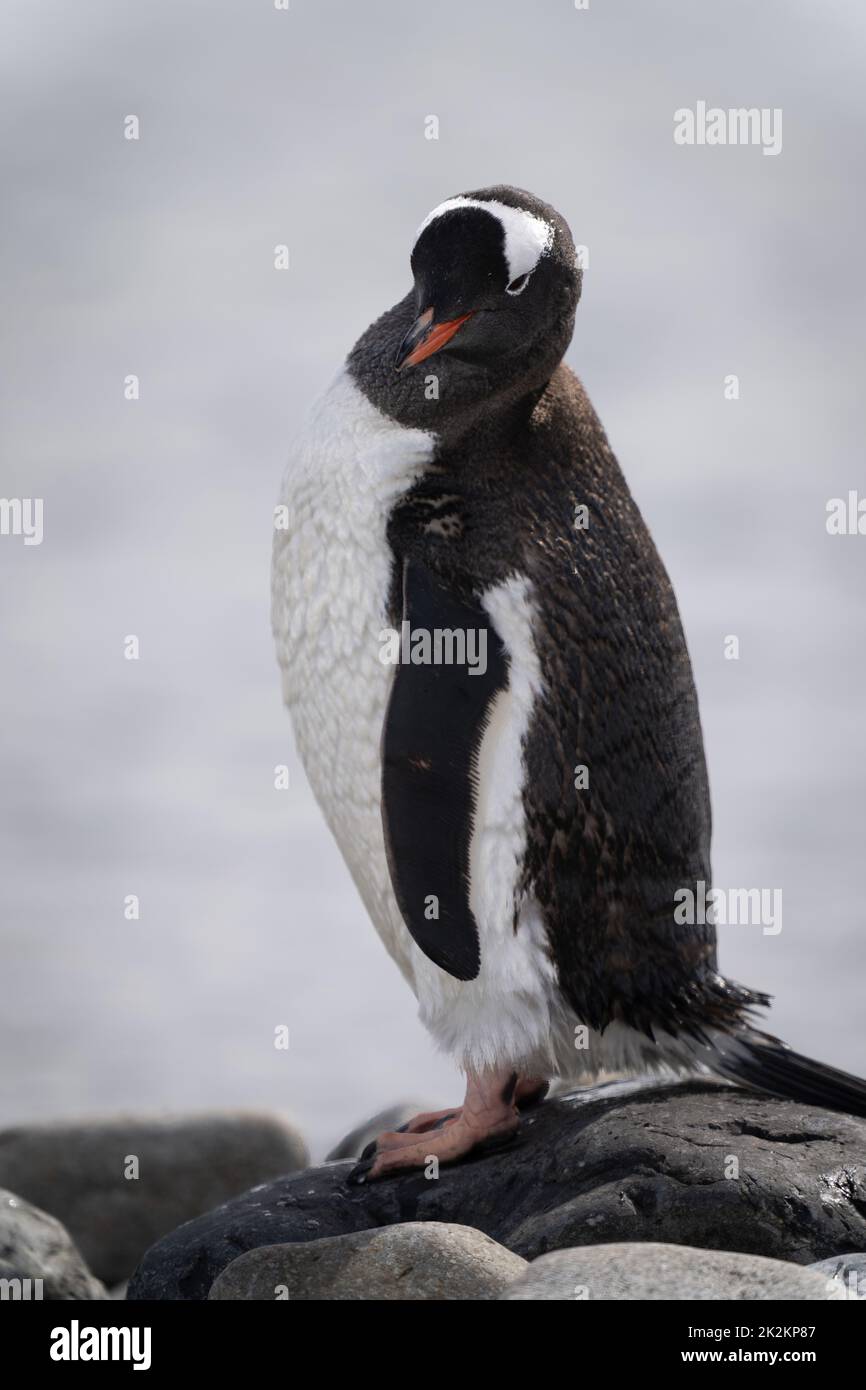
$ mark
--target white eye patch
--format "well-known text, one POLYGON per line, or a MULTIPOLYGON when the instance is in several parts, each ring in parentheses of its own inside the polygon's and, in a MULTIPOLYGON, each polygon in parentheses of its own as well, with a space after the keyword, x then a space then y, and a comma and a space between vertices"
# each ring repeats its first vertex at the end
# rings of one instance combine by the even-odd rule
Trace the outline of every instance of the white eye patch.
POLYGON ((415 244, 431 222, 445 213, 460 208, 474 208, 486 212, 498 220, 504 231, 504 251, 508 274, 509 293, 518 294, 525 288, 529 276, 552 246, 555 230, 552 224, 527 211, 509 206, 496 200, 485 201, 459 196, 445 201, 430 212, 419 227, 415 240, 415 244), (518 288, 509 288, 518 281, 518 288))

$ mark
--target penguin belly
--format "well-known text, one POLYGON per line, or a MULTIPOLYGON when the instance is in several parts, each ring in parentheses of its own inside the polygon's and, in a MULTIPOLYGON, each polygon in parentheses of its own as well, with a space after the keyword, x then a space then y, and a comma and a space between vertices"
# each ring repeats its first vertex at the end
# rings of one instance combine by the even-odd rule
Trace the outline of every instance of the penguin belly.
POLYGON ((380 662, 381 632, 386 625, 391 563, 386 534, 388 514, 398 498, 420 475, 433 454, 433 435, 397 425, 372 406, 344 369, 313 409, 306 431, 297 442, 285 473, 280 499, 286 510, 284 530, 275 526, 272 574, 272 622, 285 702, 291 716, 298 750, 308 779, 379 936, 411 986, 415 987, 409 937, 391 887, 381 821, 381 769, 379 745, 394 669, 380 662))
POLYGON ((393 563, 386 532, 391 509, 431 463, 437 441, 431 433, 400 426, 378 411, 343 371, 319 402, 287 468, 282 491, 286 525, 275 530, 272 588, 272 619, 285 700, 306 774, 378 934, 418 998, 420 1018, 439 1046, 468 1071, 506 1063, 544 1073, 563 1070, 555 1056, 573 1057, 573 1022, 560 996, 539 909, 530 896, 515 907, 525 844, 522 746, 541 683, 532 638, 532 598, 527 580, 513 577, 481 597, 509 656, 509 686, 498 694, 479 749, 470 860, 470 901, 478 929, 481 964, 477 978, 459 982, 425 956, 407 931, 391 882, 381 815, 381 741, 394 669, 380 661, 393 563))

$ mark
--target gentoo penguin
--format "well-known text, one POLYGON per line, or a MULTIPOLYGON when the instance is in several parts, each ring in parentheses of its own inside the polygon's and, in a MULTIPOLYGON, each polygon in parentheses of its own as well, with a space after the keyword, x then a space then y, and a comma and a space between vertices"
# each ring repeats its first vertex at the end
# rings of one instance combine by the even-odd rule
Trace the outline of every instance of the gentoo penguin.
POLYGON ((551 1076, 576 1081, 606 1069, 713 1073, 786 1097, 866 1115, 866 1083, 798 1055, 750 1023, 751 1012, 769 999, 719 975, 713 924, 681 922, 681 890, 710 884, 710 803, 698 706, 689 657, 671 584, 582 384, 561 361, 571 338, 582 281, 569 228, 553 207, 514 187, 498 186, 447 199, 422 221, 411 255, 414 288, 362 335, 314 412, 287 468, 273 552, 273 624, 287 703, 308 778, 382 941, 417 996, 421 1020, 467 1075, 464 1104, 382 1135, 353 1172, 356 1183, 509 1139, 522 1107, 543 1095, 551 1076))

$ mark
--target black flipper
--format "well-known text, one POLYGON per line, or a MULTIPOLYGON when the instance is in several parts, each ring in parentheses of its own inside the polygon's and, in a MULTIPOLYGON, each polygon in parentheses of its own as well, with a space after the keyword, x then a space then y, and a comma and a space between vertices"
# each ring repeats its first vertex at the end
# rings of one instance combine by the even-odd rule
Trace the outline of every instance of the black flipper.
POLYGON ((392 885, 406 926, 421 950, 436 964, 459 980, 470 980, 480 972, 479 936, 469 902, 469 851, 473 825, 477 756, 495 696, 508 685, 508 663, 505 650, 485 610, 477 603, 454 596, 422 564, 406 560, 403 575, 403 619, 413 631, 477 632, 474 656, 486 649, 486 668, 477 660, 475 674, 469 664, 398 664, 383 730, 382 759, 382 816, 392 885))
POLYGON ((866 1118, 866 1080, 827 1065, 794 1051, 778 1038, 754 1029, 749 1029, 741 1034, 717 1041, 711 1066, 714 1071, 730 1079, 766 1092, 774 1096, 866 1118))

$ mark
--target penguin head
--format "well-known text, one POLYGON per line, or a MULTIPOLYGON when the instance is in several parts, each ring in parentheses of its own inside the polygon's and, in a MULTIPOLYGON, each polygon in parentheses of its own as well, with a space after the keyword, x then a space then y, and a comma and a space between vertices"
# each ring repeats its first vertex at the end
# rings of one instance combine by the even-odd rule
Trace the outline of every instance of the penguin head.
POLYGON ((545 360, 556 366, 569 342, 582 279, 568 225, 552 207, 526 192, 507 186, 498 186, 447 199, 422 221, 411 253, 415 317, 396 354, 395 369, 402 372, 441 352, 452 365, 506 371, 510 377, 522 360, 545 360))

